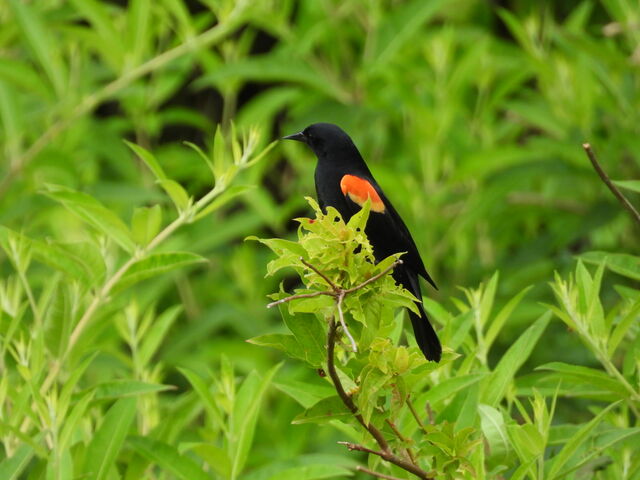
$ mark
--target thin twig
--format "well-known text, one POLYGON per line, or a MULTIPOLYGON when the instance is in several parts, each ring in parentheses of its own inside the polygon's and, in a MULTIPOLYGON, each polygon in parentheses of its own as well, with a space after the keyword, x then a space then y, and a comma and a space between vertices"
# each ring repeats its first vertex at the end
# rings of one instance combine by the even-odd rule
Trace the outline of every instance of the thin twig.
MULTIPOLYGON (((410 440, 405 437, 399 430, 393 421, 389 420, 390 419, 385 419, 386 422, 401 442, 408 444, 410 443, 410 440)), ((407 446, 405 450, 410 460, 413 464, 416 464, 415 458, 411 448, 407 446)))
POLYGON ((406 402, 409 409, 417 423, 421 429, 422 430, 426 432, 425 426, 419 417, 414 407, 411 402, 410 395, 407 398, 406 402))
POLYGON ((392 270, 397 266, 402 264, 404 262, 400 259, 397 259, 388 267, 386 269, 367 280, 356 286, 343 291, 347 294, 354 292, 361 289, 371 283, 374 282, 385 275, 392 270))
POLYGON ((311 298, 322 295, 332 296, 336 296, 334 292, 328 291, 316 291, 318 292, 299 294, 293 295, 267 304, 267 308, 271 308, 275 306, 295 300, 305 298, 311 298))
POLYGON ((330 287, 335 291, 340 290, 340 288, 333 282, 329 279, 327 275, 322 272, 313 265, 309 263, 302 257, 300 257, 300 261, 306 266, 310 269, 312 270, 327 282, 330 287))
POLYGON ((347 447, 349 451, 360 451, 371 454, 379 456, 384 458, 384 452, 374 450, 359 444, 343 441, 338 441, 337 444, 343 445, 347 447))
POLYGON ((344 317, 342 307, 343 299, 344 301, 345 292, 341 291, 337 298, 337 302, 336 303, 338 312, 339 320, 345 334, 349 340, 351 344, 353 353, 357 353, 357 345, 355 341, 347 327, 344 317))
POLYGON ((370 475, 379 478, 387 480, 402 480, 400 478, 374 471, 362 466, 356 466, 356 470, 370 475))
POLYGON ((616 197, 622 205, 631 215, 640 228, 640 214, 628 200, 613 183, 602 168, 590 144, 585 142, 582 146, 586 153, 594 168, 602 180, 616 197))
POLYGON ((435 421, 433 411, 429 402, 426 402, 425 406, 425 410, 426 410, 429 422, 429 424, 434 425, 435 423, 435 421))
POLYGON ((408 440, 408 439, 402 435, 395 424, 395 423, 388 419, 385 419, 386 422, 399 439, 401 441, 407 444, 408 440))

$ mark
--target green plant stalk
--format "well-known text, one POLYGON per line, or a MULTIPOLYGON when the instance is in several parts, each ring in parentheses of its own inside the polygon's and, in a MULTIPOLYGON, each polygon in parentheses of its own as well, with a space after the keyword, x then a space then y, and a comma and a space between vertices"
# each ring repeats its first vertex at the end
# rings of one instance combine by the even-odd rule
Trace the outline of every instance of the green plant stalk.
POLYGON ((163 67, 169 63, 193 51, 210 45, 218 41, 238 27, 244 11, 248 2, 237 2, 236 7, 226 19, 208 30, 161 54, 124 73, 93 94, 88 95, 71 111, 70 115, 59 120, 48 128, 26 151, 12 163, 4 178, 0 183, 0 197, 7 190, 13 180, 49 143, 75 123, 76 120, 90 112, 101 103, 136 80, 163 67))
POLYGON ((589 348, 608 373, 616 378, 630 394, 630 398, 627 399, 627 403, 636 416, 640 418, 640 410, 636 407, 635 402, 640 402, 640 395, 620 372, 608 357, 608 355, 598 347, 597 342, 590 336, 589 332, 582 328, 583 323, 581 318, 571 307, 570 299, 565 296, 562 299, 565 309, 578 328, 578 333, 584 340, 589 348))
POLYGON ((59 374, 62 365, 86 328, 98 308, 107 300, 110 293, 113 288, 127 272, 132 265, 145 257, 183 225, 191 222, 195 215, 209 204, 220 194, 225 190, 225 186, 221 185, 215 187, 191 207, 185 210, 170 224, 166 227, 144 247, 128 260, 107 280, 89 305, 71 333, 68 343, 62 356, 53 363, 48 375, 42 385, 40 391, 45 392, 49 389, 59 374))

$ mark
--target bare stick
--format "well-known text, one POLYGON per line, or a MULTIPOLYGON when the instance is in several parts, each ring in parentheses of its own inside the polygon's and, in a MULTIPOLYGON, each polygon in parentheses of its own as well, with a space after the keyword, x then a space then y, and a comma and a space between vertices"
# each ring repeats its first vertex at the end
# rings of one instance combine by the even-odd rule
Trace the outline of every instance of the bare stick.
POLYGON ((347 327, 346 323, 344 319, 344 316, 342 308, 342 303, 344 299, 345 293, 343 290, 337 297, 337 301, 336 303, 338 312, 339 320, 345 334, 348 338, 352 346, 352 350, 355 354, 357 351, 357 345, 355 341, 347 327))
MULTIPOLYGON (((394 422, 388 419, 384 419, 401 442, 408 444, 410 443, 410 440, 403 436, 397 427, 394 422)), ((409 458, 413 464, 416 464, 415 458, 413 453, 409 447, 406 447, 405 450, 409 458)))
POLYGON ((368 453, 382 457, 384 456, 383 452, 377 451, 366 447, 362 445, 350 442, 342 441, 338 441, 337 444, 343 445, 347 447, 349 451, 360 451, 368 453))
POLYGON ((386 422, 399 439, 403 442, 408 442, 407 438, 404 437, 398 429, 394 422, 386 418, 386 422))
POLYGON ((406 402, 409 409, 417 423, 422 430, 426 432, 425 428, 423 423, 419 417, 414 407, 411 402, 410 395, 407 398, 406 402))
POLYGON ((388 475, 378 472, 374 471, 362 466, 356 466, 356 470, 359 471, 363 472, 375 477, 387 480, 403 480, 398 477, 396 477, 388 475))
POLYGON ((599 163, 593 150, 589 143, 584 143, 582 146, 586 153, 594 168, 602 180, 616 197, 625 209, 628 210, 632 217, 640 228, 640 214, 628 200, 613 183, 604 171, 599 163))
POLYGON ((435 422, 433 411, 429 402, 427 402, 425 406, 426 411, 428 416, 429 423, 432 425, 436 423, 435 422))
POLYGON ((343 290, 346 294, 354 292, 361 289, 367 285, 377 280, 385 275, 392 270, 397 266, 402 264, 404 262, 400 259, 398 259, 391 264, 391 265, 381 272, 377 274, 369 279, 354 287, 343 290))
POLYGON ((299 294, 294 295, 272 302, 267 305, 267 308, 271 308, 280 304, 286 303, 295 300, 305 298, 311 298, 322 295, 333 296, 335 297, 337 295, 333 292, 329 291, 318 291, 318 292, 299 294))
POLYGON ((339 290, 339 287, 329 279, 327 275, 322 272, 314 266, 306 261, 303 257, 300 257, 300 260, 303 264, 316 273, 327 282, 328 285, 335 291, 339 290))

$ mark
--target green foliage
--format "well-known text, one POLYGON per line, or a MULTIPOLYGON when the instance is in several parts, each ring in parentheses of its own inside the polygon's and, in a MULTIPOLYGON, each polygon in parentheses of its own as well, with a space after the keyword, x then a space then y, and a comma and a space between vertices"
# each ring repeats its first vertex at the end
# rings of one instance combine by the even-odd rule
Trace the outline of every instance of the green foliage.
MULTIPOLYGON (((341 376, 352 390, 363 380, 353 375, 367 366, 367 392, 353 390, 362 403, 388 401, 387 373, 425 370, 413 386, 411 399, 425 428, 440 436, 427 446, 407 407, 389 400, 399 417, 396 425, 410 440, 424 442, 420 460, 443 470, 474 468, 477 477, 637 479, 639 266, 637 230, 592 170, 579 145, 590 141, 613 182, 637 207, 639 188, 638 4, 630 0, 542 2, 508 0, 503 2, 418 0, 193 0, 111 2, 100 0, 0 1, 0 457, 0 479, 95 478, 137 479, 214 478, 282 479, 367 477, 352 471, 363 459, 335 444, 336 440, 366 441, 336 399, 332 386, 312 369, 326 366, 326 315, 335 314, 335 299, 322 296, 279 307, 286 324, 263 305, 270 292, 325 290, 328 286, 299 262, 297 251, 286 261, 297 266, 263 278, 269 252, 256 242, 241 242, 248 235, 296 240, 295 218, 310 214, 303 197, 313 194, 313 156, 294 142, 268 152, 268 142, 319 120, 337 123, 350 132, 388 197, 405 219, 440 291, 425 290, 424 302, 446 347, 446 363, 439 367, 421 363, 411 339, 402 342, 401 312, 370 292, 395 289, 387 276, 345 298, 345 317, 360 346, 369 345, 367 363, 341 365, 341 376), (296 354, 294 358, 244 342, 249 338, 296 354), (302 289, 291 283, 295 271, 316 282, 302 289), (231 407, 243 389, 249 416, 231 407), (369 331, 373 305, 386 311, 369 331), (340 428, 317 428, 317 420, 340 428)), ((346 270, 325 262, 326 270, 344 285, 355 285, 381 268, 361 258, 346 270)), ((383 297, 404 306, 410 297, 398 290, 383 297)), ((401 451, 405 446, 385 423, 384 434, 401 451)), ((370 467, 406 476, 405 472, 371 460, 370 467)), ((354 357, 339 347, 341 362, 354 357)), ((342 245, 319 233, 332 246, 342 245)))
MULTIPOLYGON (((637 320, 638 302, 625 302, 606 317, 599 295, 606 259, 592 275, 580 261, 567 282, 557 275, 553 288, 559 306, 552 305, 518 337, 493 367, 487 360, 492 343, 529 289, 516 294, 498 313, 493 308, 499 275, 477 289, 465 289, 466 304, 456 299, 457 316, 431 300, 425 305, 436 320, 446 320, 446 328, 442 334, 444 346, 454 344, 463 355, 445 351, 441 364, 427 363, 416 346, 398 346, 402 322, 393 309, 412 306, 412 297, 395 284, 387 269, 396 258, 392 257, 375 264, 371 247, 362 230, 370 213, 367 205, 346 224, 332 207, 324 213, 309 199, 317 217, 299 219, 298 242, 275 239, 260 240, 278 256, 266 266, 269 276, 284 268, 294 268, 306 286, 290 295, 282 291, 274 296, 274 305, 286 303, 280 310, 290 334, 268 334, 252 339, 252 343, 276 348, 311 367, 331 373, 333 361, 326 348, 334 342, 331 325, 344 317, 358 347, 354 350, 344 336, 338 341, 337 380, 331 375, 322 375, 335 390, 306 391, 302 400, 297 384, 282 388, 306 409, 293 422, 329 424, 356 442, 364 441, 366 445, 349 449, 380 452, 387 448, 371 431, 370 424, 381 430, 395 453, 436 478, 483 478, 508 473, 512 478, 563 479, 598 468, 612 479, 630 465, 615 461, 619 448, 630 455, 632 442, 639 433, 640 392, 634 384, 639 357, 633 341, 624 341, 626 371, 621 372, 612 360, 622 339, 633 339, 631 317, 637 320), (537 367, 542 373, 531 378, 517 376, 549 324, 553 313, 572 329, 602 365, 602 370, 556 362, 537 367), (581 426, 553 425, 557 404, 565 397, 583 397, 609 401, 608 407, 591 406, 595 416, 581 426), (432 412, 427 420, 416 412, 415 404, 432 412), (388 273, 375 281, 366 283, 380 273, 388 273)), ((371 453, 368 466, 382 470, 384 453, 371 453)), ((391 459, 391 474, 398 475, 399 465, 391 459)), ((640 470, 638 459, 631 464, 635 476, 640 470)), ((618 262, 635 263, 636 258, 626 258, 618 262)))

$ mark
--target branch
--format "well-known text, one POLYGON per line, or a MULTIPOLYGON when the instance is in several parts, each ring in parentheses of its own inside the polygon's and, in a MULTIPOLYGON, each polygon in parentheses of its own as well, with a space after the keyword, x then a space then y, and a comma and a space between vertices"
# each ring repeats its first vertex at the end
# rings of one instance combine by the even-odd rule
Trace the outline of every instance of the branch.
POLYGON ((352 350, 355 354, 357 351, 357 345, 354 339, 350 333, 345 322, 342 307, 343 299, 344 301, 345 292, 341 291, 337 298, 337 302, 336 302, 340 323, 346 335, 350 341, 352 348, 352 350))
POLYGON ((314 266, 306 261, 303 257, 300 257, 300 260, 303 264, 316 273, 327 282, 328 285, 335 291, 337 291, 341 289, 333 282, 329 279, 327 275, 326 275, 314 266))
POLYGON ((318 292, 299 294, 293 295, 267 304, 267 308, 271 308, 280 304, 287 303, 294 300, 305 298, 311 298, 322 295, 336 296, 335 292, 329 291, 316 291, 318 292))
MULTIPOLYGON (((367 449, 363 451, 377 455, 383 459, 415 475, 422 480, 431 480, 426 471, 414 464, 404 459, 397 456, 390 450, 389 445, 380 430, 371 423, 367 423, 359 412, 357 407, 350 396, 346 392, 337 373, 335 365, 335 347, 337 323, 333 317, 330 321, 327 339, 327 370, 337 392, 344 405, 350 410, 356 419, 362 426, 375 440, 381 449, 379 452, 374 450, 367 449)), ((355 446, 356 444, 345 443, 351 450, 351 445, 355 446)), ((352 449, 361 450, 360 448, 355 447, 352 449)), ((393 266, 383 272, 386 273, 393 266)), ((374 276, 370 280, 375 281, 374 276)))
POLYGON ((419 417, 413 405, 412 406, 410 395, 407 398, 406 402, 408 406, 409 409, 420 428, 422 430, 426 433, 426 431, 425 427, 423 423, 419 417))
POLYGON ((379 456, 384 458, 383 452, 370 449, 362 445, 350 442, 342 441, 338 441, 337 444, 343 445, 347 447, 349 451, 360 451, 368 453, 379 456))
MULTIPOLYGON (((412 442, 405 437, 404 437, 395 424, 395 423, 387 418, 385 420, 386 422, 401 442, 405 444, 409 444, 412 442)), ((411 463, 416 464, 415 458, 411 448, 407 446, 405 449, 411 463)))
POLYGON ((392 270, 397 266, 403 264, 403 261, 400 259, 396 259, 391 265, 381 272, 372 277, 358 285, 354 287, 344 290, 344 293, 347 294, 354 292, 361 289, 369 284, 374 282, 385 275, 392 270))
POLYGON ((625 209, 628 210, 632 217, 640 228, 640 214, 634 207, 613 183, 604 171, 599 163, 593 150, 589 143, 584 143, 582 146, 586 153, 594 168, 602 180, 616 197, 625 209))

